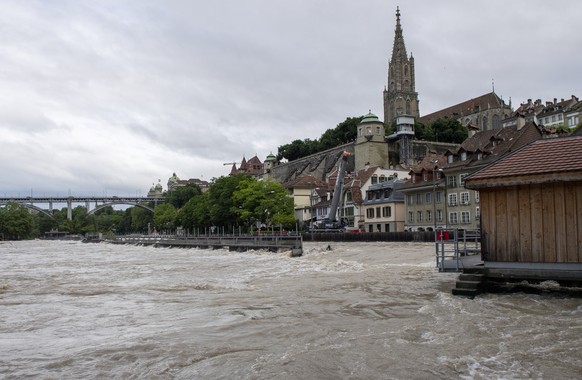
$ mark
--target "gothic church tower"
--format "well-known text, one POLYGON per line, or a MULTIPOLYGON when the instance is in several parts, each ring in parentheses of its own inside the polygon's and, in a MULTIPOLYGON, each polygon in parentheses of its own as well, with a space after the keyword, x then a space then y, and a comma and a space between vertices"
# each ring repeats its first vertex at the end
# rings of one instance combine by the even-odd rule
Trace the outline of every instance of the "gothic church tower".
POLYGON ((419 117, 419 107, 418 94, 415 90, 415 82, 414 59, 411 54, 409 59, 407 55, 400 20, 400 12, 397 6, 396 15, 396 24, 392 56, 388 66, 388 82, 383 94, 384 100, 384 122, 388 125, 394 123, 397 117, 403 115, 412 116, 417 120, 419 117))

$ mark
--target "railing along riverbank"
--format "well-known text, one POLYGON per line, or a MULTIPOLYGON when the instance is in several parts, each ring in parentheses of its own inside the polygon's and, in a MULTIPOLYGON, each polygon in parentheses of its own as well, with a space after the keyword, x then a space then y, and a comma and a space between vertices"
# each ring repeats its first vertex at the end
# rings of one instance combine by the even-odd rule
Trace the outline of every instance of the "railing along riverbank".
POLYGON ((234 235, 215 235, 193 236, 165 235, 125 235, 105 238, 105 240, 111 243, 118 244, 129 244, 150 245, 158 247, 172 247, 189 248, 212 249, 228 249, 232 251, 263 250, 278 252, 287 250, 291 251, 291 256, 301 256, 303 251, 302 246, 302 239, 301 235, 234 235))
POLYGON ((336 241, 347 242, 351 241, 370 242, 380 241, 393 242, 434 242, 435 238, 434 232, 428 231, 410 232, 406 231, 407 232, 326 232, 315 232, 305 233, 302 235, 304 241, 336 241))

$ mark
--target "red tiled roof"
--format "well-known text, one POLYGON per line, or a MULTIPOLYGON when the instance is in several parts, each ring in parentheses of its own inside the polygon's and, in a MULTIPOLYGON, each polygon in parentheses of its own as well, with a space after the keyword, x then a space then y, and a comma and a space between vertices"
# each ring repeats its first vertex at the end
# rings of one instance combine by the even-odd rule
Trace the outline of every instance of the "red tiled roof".
POLYGON ((533 175, 552 174, 568 172, 577 172, 582 173, 582 136, 568 137, 537 140, 512 154, 477 172, 466 179, 468 186, 473 181, 499 178, 516 177, 522 175, 533 175))

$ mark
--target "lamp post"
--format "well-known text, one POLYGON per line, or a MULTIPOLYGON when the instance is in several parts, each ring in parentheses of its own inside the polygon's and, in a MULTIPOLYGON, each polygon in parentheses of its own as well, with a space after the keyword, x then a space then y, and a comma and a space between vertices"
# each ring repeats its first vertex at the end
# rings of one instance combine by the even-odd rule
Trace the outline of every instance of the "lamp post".
POLYGON ((433 198, 434 228, 435 232, 437 228, 436 197, 436 181, 439 173, 443 176, 444 180, 445 188, 445 195, 443 200, 445 208, 444 210, 445 216, 444 214, 445 220, 445 229, 446 227, 446 209, 447 203, 446 205, 447 199, 447 184, 446 177, 443 170, 439 168, 435 165, 433 169, 433 198))
POLYGON ((437 227, 437 223, 436 204, 436 179, 437 167, 436 165, 433 169, 433 212, 434 230, 436 234, 437 227))

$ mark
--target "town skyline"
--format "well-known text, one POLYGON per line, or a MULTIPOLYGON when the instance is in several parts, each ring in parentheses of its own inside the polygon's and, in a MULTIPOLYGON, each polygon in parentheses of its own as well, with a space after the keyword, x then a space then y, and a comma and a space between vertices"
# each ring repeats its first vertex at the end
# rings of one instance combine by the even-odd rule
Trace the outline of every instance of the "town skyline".
MULTIPOLYGON (((0 129, 4 137, 2 150, 1 193, 51 195, 59 193, 145 195, 151 184, 177 173, 182 178, 199 178, 207 181, 229 173, 230 167, 221 164, 257 156, 262 160, 279 146, 297 139, 316 138, 348 117, 361 116, 370 110, 382 118, 382 97, 394 35, 396 2, 369 1, 362 5, 339 1, 332 10, 319 3, 279 4, 257 1, 240 10, 235 2, 226 10, 217 5, 171 1, 166 8, 152 1, 139 8, 133 2, 111 5, 74 3, 55 5, 8 3, 0 19, 7 31, 3 43, 1 83, 0 129)), ((416 83, 422 116, 494 90, 515 108, 528 99, 550 100, 582 95, 571 84, 580 83, 582 54, 564 46, 579 46, 582 38, 575 33, 576 10, 582 6, 561 1, 551 6, 541 2, 480 4, 418 2, 400 5, 401 20, 407 52, 416 58, 416 83)))

